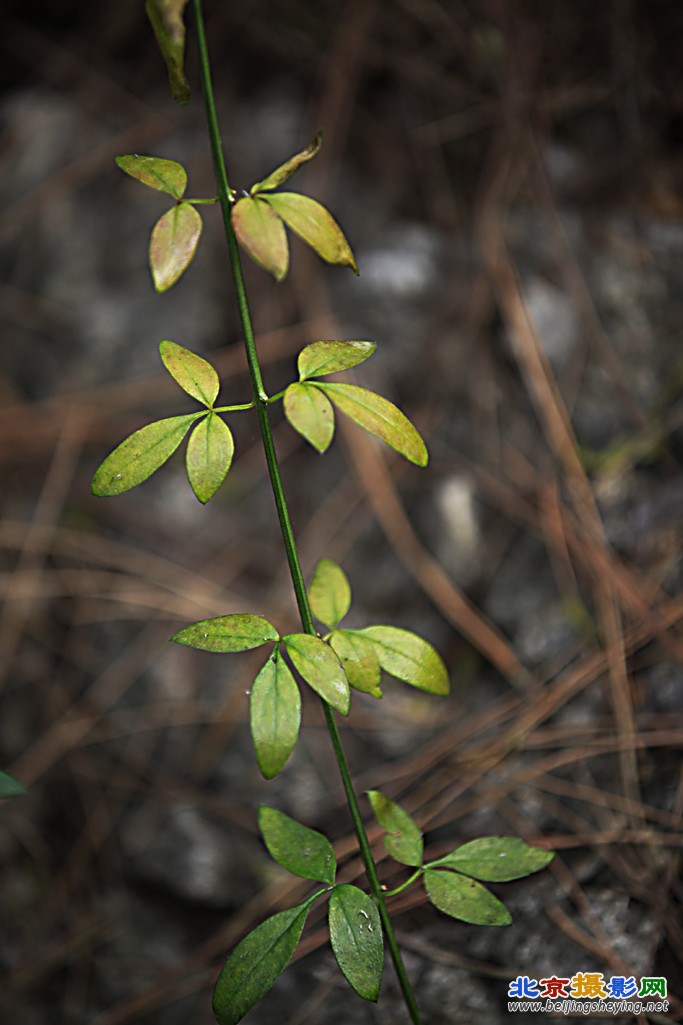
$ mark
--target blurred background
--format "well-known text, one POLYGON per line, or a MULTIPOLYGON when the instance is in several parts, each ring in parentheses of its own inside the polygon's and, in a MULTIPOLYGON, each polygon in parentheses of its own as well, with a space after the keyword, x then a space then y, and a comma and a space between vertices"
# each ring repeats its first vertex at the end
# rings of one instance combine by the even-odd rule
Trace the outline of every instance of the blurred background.
MULTIPOLYGON (((297 350, 318 338, 373 339, 378 353, 352 376, 402 406, 429 442, 430 468, 420 472, 343 422, 331 450, 321 458, 275 416, 277 445, 307 576, 322 555, 342 563, 355 592, 350 624, 389 623, 418 631, 439 648, 453 676, 452 695, 438 700, 386 680, 382 702, 358 694, 342 731, 358 789, 381 788, 413 812, 434 857, 479 834, 511 833, 559 851, 543 875, 496 888, 515 918, 509 929, 476 929, 442 917, 411 891, 390 905, 425 1020, 432 1025, 507 1021, 507 981, 587 972, 669 978, 670 1013, 637 1021, 681 1021, 683 962, 681 851, 683 395, 683 136, 682 7, 665 1, 501 0, 254 0, 244 5, 206 0, 207 25, 231 185, 246 188, 324 130, 324 150, 290 184, 330 205, 355 250, 362 276, 326 266, 294 239, 289 277, 279 286, 255 266, 245 268, 267 388, 272 394, 292 380, 297 350)), ((248 727, 248 690, 263 653, 220 657, 168 645, 170 635, 193 620, 236 611, 261 612, 286 633, 297 625, 255 420, 232 416, 238 454, 225 485, 206 509, 196 503, 178 455, 144 486, 114 500, 90 497, 90 478, 106 453, 144 422, 189 410, 187 399, 161 367, 157 343, 167 337, 209 357, 221 372, 223 403, 248 402, 249 388, 218 209, 204 207, 205 234, 193 267, 166 296, 155 296, 146 264, 149 231, 167 202, 116 170, 114 155, 136 152, 178 159, 188 168, 192 197, 215 194, 191 27, 187 29, 191 105, 176 107, 141 3, 7 2, 1 32, 0 261, 1 655, 0 762, 27 790, 0 808, 2 1019, 10 1025, 210 1025, 210 989, 227 951, 257 922, 309 892, 273 865, 257 836, 256 807, 267 802, 333 837, 345 882, 363 877, 317 700, 305 700, 303 738, 286 771, 268 784, 257 773, 248 727)), ((399 1023, 407 1020, 388 965, 379 1006, 353 995, 333 963, 321 916, 313 915, 294 962, 248 1023, 399 1023)), ((392 888, 402 880, 373 830, 383 881, 392 888)))

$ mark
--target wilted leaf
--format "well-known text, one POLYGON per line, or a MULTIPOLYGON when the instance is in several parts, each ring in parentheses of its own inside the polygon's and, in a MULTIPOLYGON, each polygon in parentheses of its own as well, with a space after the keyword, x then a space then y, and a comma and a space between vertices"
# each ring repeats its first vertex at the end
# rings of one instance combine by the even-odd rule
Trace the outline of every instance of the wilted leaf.
POLYGON ((324 835, 306 827, 276 809, 262 805, 259 811, 259 826, 269 852, 276 862, 293 874, 302 878, 320 881, 333 885, 336 873, 336 860, 332 846, 324 835))
POLYGON ((437 861, 432 863, 430 867, 434 868, 439 867, 450 868, 479 880, 487 882, 505 882, 525 877, 546 867, 554 859, 554 852, 528 845, 518 837, 502 836, 490 836, 476 839, 464 844, 437 861))
POLYGON ((318 452, 323 453, 329 446, 333 438, 335 425, 333 408, 328 399, 314 386, 303 383, 293 383, 286 389, 283 399, 283 406, 285 417, 294 429, 304 437, 318 452))
POLYGON ((314 377, 322 376, 352 368, 367 360, 375 352, 376 344, 370 341, 330 341, 320 340, 307 345, 299 354, 297 364, 301 381, 314 377))
POLYGON ((330 559, 324 558, 317 563, 311 584, 308 591, 311 607, 314 614, 322 623, 333 629, 348 612, 351 604, 351 590, 347 577, 339 566, 330 559))
POLYGON ((344 976, 358 995, 367 1000, 374 1001, 378 999, 382 977, 384 956, 382 928, 377 908, 371 897, 353 885, 343 884, 334 887, 329 904, 329 919, 330 941, 338 964, 344 976))
POLYGON ((257 615, 245 614, 231 614, 197 622, 183 629, 174 635, 171 640, 197 649, 215 652, 238 652, 250 650, 268 642, 273 642, 279 640, 279 635, 275 628, 265 619, 257 615))
POLYGON ((188 0, 147 0, 145 8, 153 29, 162 56, 166 64, 172 93, 177 103, 185 105, 189 102, 191 91, 184 69, 185 45, 185 28, 183 20, 183 12, 188 0))
POLYGON ((192 433, 188 443, 186 457, 186 467, 189 482, 196 497, 203 504, 207 503, 214 495, 225 479, 232 462, 234 451, 234 443, 231 431, 219 415, 211 411, 197 426, 192 433))
POLYGON ((304 240, 325 262, 351 267, 357 275, 358 268, 350 246, 340 227, 324 206, 309 197, 295 193, 270 193, 262 197, 290 228, 304 240))
POLYGON ((286 276, 289 263, 289 250, 284 223, 266 203, 250 197, 242 197, 233 207, 231 221, 238 240, 247 251, 254 261, 280 281, 286 276))
POLYGON ((164 464, 178 447, 193 423, 198 418, 196 414, 188 414, 153 422, 137 431, 122 442, 103 462, 95 473, 91 486, 92 494, 98 497, 106 497, 118 495, 142 483, 164 464))
POLYGON ((8 774, 0 771, 0 799, 5 799, 21 795, 25 792, 24 787, 8 774))
POLYGON ((286 181, 306 162, 316 156, 322 146, 322 132, 318 132, 312 141, 304 150, 292 157, 273 171, 263 180, 254 184, 250 190, 250 195, 254 196, 258 193, 275 189, 286 181))
POLYGON ((383 397, 367 389, 354 385, 343 383, 322 383, 316 382, 314 386, 320 388, 336 406, 362 428, 375 435, 410 461, 423 468, 428 463, 428 453, 422 438, 407 417, 394 405, 383 397))
POLYGON ((423 844, 422 833, 412 817, 397 804, 380 792, 373 790, 366 792, 377 820, 388 835, 385 838, 385 846, 389 854, 400 863, 413 867, 418 867, 422 864, 423 844))
POLYGON ((431 903, 440 910, 456 919, 478 925, 501 926, 510 924, 512 920, 508 910, 492 893, 479 883, 465 876, 452 871, 426 870, 424 874, 424 883, 431 903))
POLYGON ((213 366, 201 357, 187 349, 169 340, 163 340, 160 344, 160 355, 167 370, 184 391, 208 407, 213 406, 218 394, 220 386, 219 377, 213 366))
POLYGON ((115 157, 116 165, 130 176, 147 186, 167 194, 177 200, 181 199, 187 186, 187 175, 183 166, 176 161, 149 156, 129 155, 115 157))
POLYGON ((325 701, 344 715, 348 714, 350 702, 349 685, 340 662, 329 646, 319 638, 312 635, 302 633, 286 635, 283 639, 288 654, 297 670, 303 678, 325 701))
POLYGON ((317 894, 299 905, 273 915, 250 932, 237 946, 225 963, 214 989, 212 1004, 215 1017, 220 1025, 236 1025, 244 1016, 268 991, 287 966, 301 936, 308 912, 317 894))
POLYGON ((444 695, 449 693, 450 686, 448 672, 442 659, 431 645, 419 636, 409 631, 389 626, 371 626, 357 632, 375 646, 381 667, 387 673, 417 688, 433 694, 444 695))
POLYGON ((165 213, 156 223, 152 231, 149 252, 149 261, 155 288, 160 293, 169 289, 182 275, 194 257, 202 231, 202 220, 195 207, 186 202, 181 202, 165 213))
POLYGON ((285 765, 297 742, 301 719, 301 698, 298 686, 291 672, 278 651, 274 657, 268 660, 255 679, 251 689, 250 704, 250 727, 259 768, 265 779, 274 778, 285 765))
POLYGON ((380 687, 380 666, 376 648, 373 644, 354 631, 334 630, 329 639, 330 645, 340 659, 350 685, 358 691, 368 693, 374 697, 381 698, 382 694, 380 687))

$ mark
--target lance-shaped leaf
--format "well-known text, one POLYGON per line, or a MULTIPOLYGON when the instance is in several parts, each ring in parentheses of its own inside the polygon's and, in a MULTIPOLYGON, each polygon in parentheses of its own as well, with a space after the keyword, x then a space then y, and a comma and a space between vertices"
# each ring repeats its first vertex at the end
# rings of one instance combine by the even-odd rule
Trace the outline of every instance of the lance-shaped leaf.
POLYGON ((383 397, 367 389, 354 385, 343 383, 320 383, 316 382, 314 386, 321 389, 336 406, 362 428, 375 435, 410 461, 419 466, 423 467, 427 465, 428 455, 424 442, 416 429, 404 414, 394 405, 383 397))
POLYGON ((250 190, 250 195, 254 196, 261 192, 276 189, 286 181, 304 164, 316 156, 322 146, 322 132, 319 131, 309 145, 302 151, 292 157, 273 171, 263 180, 254 184, 250 190))
POLYGON ((106 497, 118 495, 138 485, 147 479, 168 460, 178 447, 193 423, 197 418, 197 414, 187 414, 154 422, 140 429, 123 441, 103 462, 95 473, 91 486, 92 495, 106 497))
POLYGON ((170 87, 175 101, 184 106, 189 102, 191 91, 184 69, 185 43, 185 28, 183 20, 183 12, 188 0, 147 0, 145 8, 153 29, 160 50, 167 67, 170 87))
POLYGON ((167 194, 177 200, 181 199, 187 186, 187 175, 183 166, 174 160, 134 154, 118 156, 115 159, 117 166, 130 176, 147 186, 167 194))
POLYGON ((359 691, 367 693, 377 698, 382 698, 382 692, 380 686, 380 664, 375 646, 356 632, 343 630, 334 630, 329 637, 329 643, 339 658, 351 687, 359 691))
POLYGON ((249 933, 237 946, 225 963, 215 986, 212 1001, 213 1011, 219 1025, 236 1025, 273 985, 288 964, 302 933, 308 912, 317 894, 295 907, 279 912, 266 920, 249 933))
POLYGON ((335 628, 339 622, 348 613, 351 603, 351 589, 347 578, 342 569, 330 559, 324 558, 317 563, 308 593, 312 610, 314 614, 320 621, 331 629, 335 628))
POLYGON ((230 614, 197 622, 181 630, 170 639, 175 642, 202 650, 222 653, 248 651, 269 642, 276 642, 280 637, 274 626, 262 617, 250 614, 230 614))
POLYGON ((263 201, 271 207, 293 231, 297 234, 326 262, 350 267, 358 274, 358 268, 350 246, 340 227, 326 208, 312 198, 296 193, 270 193, 262 196, 263 201))
POLYGON ((0 799, 5 799, 21 795, 25 792, 23 786, 8 774, 0 771, 0 799))
POLYGON ((196 497, 203 504, 207 503, 214 495, 223 482, 230 468, 234 452, 234 443, 232 433, 221 417, 211 411, 197 426, 192 433, 188 443, 186 455, 186 467, 189 482, 196 497))
POLYGON ((413 867, 418 867, 422 865, 423 843, 422 833, 412 817, 398 805, 381 792, 372 790, 367 792, 375 817, 387 834, 384 841, 386 849, 393 858, 403 864, 413 867))
POLYGON ((202 220, 195 207, 186 202, 181 202, 165 213, 156 223, 152 231, 149 252, 149 262, 155 288, 161 293, 169 289, 182 275, 194 257, 202 231, 202 220))
POLYGON ((315 386, 302 383, 293 383, 286 389, 283 399, 283 406, 285 417, 294 429, 304 437, 318 452, 322 453, 327 450, 333 438, 335 426, 334 413, 331 403, 315 386))
POLYGON ((191 351, 169 340, 163 340, 160 344, 160 352, 161 358, 167 370, 184 391, 208 407, 212 407, 218 395, 220 384, 217 372, 209 362, 191 351))
POLYGON ((332 846, 324 835, 303 825, 276 809, 262 805, 259 810, 259 827, 269 852, 276 862, 293 874, 302 878, 320 881, 332 885, 336 875, 336 860, 332 846))
POLYGON ((349 341, 319 340, 308 345, 299 353, 297 364, 301 382, 313 377, 323 376, 352 368, 367 360, 375 352, 376 344, 371 341, 349 341))
POLYGON ((303 678, 325 701, 344 715, 348 714, 350 703, 350 694, 349 685, 340 662, 330 647, 318 637, 304 633, 285 636, 283 640, 288 654, 297 670, 303 678))
POLYGON ((452 871, 427 869, 424 873, 424 884, 431 903, 440 910, 456 919, 478 925, 502 926, 510 924, 512 920, 507 908, 486 888, 474 880, 452 871))
POLYGON ((280 281, 286 276, 289 263, 289 250, 284 223, 266 203, 250 197, 242 197, 233 207, 231 221, 238 239, 254 261, 280 281))
POLYGON ((298 686, 289 668, 278 652, 268 660, 255 679, 251 689, 250 704, 250 727, 258 764, 262 775, 267 779, 273 778, 282 770, 295 746, 298 738, 301 720, 301 698, 298 686))
POLYGON ((453 869, 473 878, 487 882, 505 882, 525 877, 546 867, 554 859, 554 852, 528 845, 518 837, 502 836, 491 836, 479 838, 464 844, 437 861, 430 864, 431 868, 441 867, 453 869))
POLYGON ((450 686, 448 672, 442 659, 431 645, 416 634, 399 628, 388 626, 371 626, 357 632, 375 646, 381 667, 387 673, 419 689, 438 695, 445 695, 449 693, 450 686))
POLYGON ((330 898, 328 919, 331 945, 340 969, 349 983, 358 995, 367 1000, 374 1001, 378 999, 382 977, 384 957, 382 928, 378 911, 374 902, 366 893, 351 884, 342 884, 335 887, 330 898))

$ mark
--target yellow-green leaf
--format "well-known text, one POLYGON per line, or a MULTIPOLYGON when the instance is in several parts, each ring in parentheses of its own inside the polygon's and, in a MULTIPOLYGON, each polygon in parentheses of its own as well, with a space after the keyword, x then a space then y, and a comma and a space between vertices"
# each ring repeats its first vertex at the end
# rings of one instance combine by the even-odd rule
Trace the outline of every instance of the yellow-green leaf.
POLYGON ((394 405, 383 397, 367 389, 352 384, 314 382, 314 386, 320 388, 334 404, 341 411, 361 427, 379 438, 414 464, 423 467, 427 465, 428 453, 422 438, 407 417, 394 405))
POLYGON ((194 623, 175 634, 171 641, 202 650, 220 653, 230 653, 250 650, 269 642, 279 641, 279 635, 274 626, 264 618, 253 614, 230 614, 194 623))
POLYGON ((478 838, 463 844, 445 856, 430 864, 431 868, 443 867, 452 869, 485 882, 505 882, 525 877, 546 867, 555 857, 554 852, 528 845, 518 837, 504 836, 490 836, 478 838))
POLYGON ((339 566, 329 558, 323 558, 317 563, 311 584, 308 591, 311 607, 314 614, 323 624, 333 629, 348 612, 351 604, 351 590, 347 577, 339 566))
POLYGON ((296 193, 273 193, 261 196, 263 200, 280 216, 287 226, 302 238, 326 262, 350 267, 358 275, 358 267, 348 242, 340 227, 326 208, 312 198, 296 193))
POLYGON ((315 387, 302 383, 293 383, 286 389, 283 399, 283 407, 286 418, 293 428, 305 438, 318 452, 323 453, 329 446, 333 438, 335 425, 333 408, 328 399, 315 387))
POLYGON ((234 452, 234 443, 231 431, 219 415, 212 412, 197 425, 192 433, 188 443, 186 457, 186 467, 189 482, 196 497, 203 505, 211 499, 223 482, 230 468, 234 452))
POLYGON ((382 694, 380 687, 380 664, 375 646, 360 635, 352 631, 340 630, 334 630, 330 636, 329 641, 330 645, 340 659, 350 685, 357 690, 371 695, 377 698, 381 698, 382 694))
POLYGON ((202 231, 202 220, 195 207, 186 202, 181 202, 168 211, 156 222, 151 235, 149 254, 149 261, 155 288, 160 293, 166 291, 180 278, 191 262, 195 254, 202 231))
POLYGON ((249 197, 242 197, 235 205, 232 211, 232 224, 239 241, 254 261, 280 281, 286 276, 289 263, 289 251, 285 228, 282 220, 269 206, 260 200, 249 197))
POLYGON ((187 349, 169 340, 163 340, 160 344, 160 355, 167 370, 184 391, 208 407, 213 405, 217 397, 220 386, 219 377, 213 366, 201 357, 187 349))
POLYGON ((118 167, 132 177, 147 186, 167 194, 177 200, 181 199, 187 186, 187 175, 183 166, 177 162, 172 160, 161 158, 132 154, 115 157, 115 161, 118 167))
POLYGON ((325 701, 344 715, 348 714, 350 702, 349 685, 340 662, 330 647, 318 637, 302 633, 285 636, 283 640, 288 654, 297 670, 303 678, 325 701))
POLYGON ((145 8, 150 21, 160 50, 167 67, 169 82, 174 99, 181 105, 185 105, 189 102, 191 91, 184 69, 185 47, 185 27, 183 19, 183 11, 189 0, 147 0, 145 8))
POLYGON ((425 640, 412 632, 390 626, 371 626, 356 632, 375 646, 381 667, 387 673, 419 689, 438 695, 445 695, 449 693, 450 685, 447 668, 435 649, 425 640))
POLYGON ((323 376, 348 369, 360 364, 370 357, 376 349, 376 344, 371 341, 352 341, 320 340, 307 345, 299 354, 297 363, 301 381, 314 377, 323 376))
POLYGON ((140 429, 123 441, 100 465, 93 478, 91 486, 92 494, 98 497, 106 497, 118 495, 142 483, 164 464, 178 447, 193 423, 197 418, 197 414, 188 414, 154 422, 140 429))
POLYGON ((265 779, 274 778, 282 769, 288 760, 297 742, 301 719, 301 698, 298 686, 289 668, 278 652, 268 660, 255 679, 251 689, 250 704, 250 727, 259 768, 265 779))
POLYGON ((459 920, 478 925, 501 926, 510 924, 512 920, 507 908, 487 889, 475 880, 451 871, 427 869, 424 873, 424 884, 431 903, 441 911, 459 920))
POLYGON ((333 849, 328 839, 322 834, 305 826, 274 808, 262 805, 259 810, 259 827, 269 852, 275 861, 291 873, 302 878, 319 881, 333 885, 336 873, 336 861, 333 849))
POLYGON ((263 180, 254 184, 250 190, 250 195, 254 196, 261 192, 276 189, 291 177, 302 165, 316 156, 322 146, 322 132, 318 132, 310 144, 302 151, 292 157, 273 171, 263 180))
POLYGON ((422 833, 412 817, 395 802, 379 791, 372 790, 367 792, 375 817, 387 834, 385 838, 385 846, 389 854, 400 863, 413 867, 418 867, 422 864, 423 844, 422 833))

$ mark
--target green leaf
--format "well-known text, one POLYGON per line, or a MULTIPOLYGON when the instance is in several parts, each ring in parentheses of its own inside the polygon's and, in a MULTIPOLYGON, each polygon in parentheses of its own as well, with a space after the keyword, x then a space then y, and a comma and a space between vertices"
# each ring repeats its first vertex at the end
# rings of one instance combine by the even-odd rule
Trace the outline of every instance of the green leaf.
POLYGON ((230 614, 194 623, 175 634, 171 641, 202 650, 222 653, 248 651, 269 642, 279 641, 279 635, 274 626, 264 618, 250 614, 230 614))
POLYGON ((330 636, 329 641, 330 645, 340 659, 350 685, 359 691, 367 693, 377 698, 382 698, 382 692, 380 686, 380 664, 375 646, 357 633, 352 631, 334 630, 330 636))
POLYGON ((185 392, 208 407, 212 407, 219 393, 220 383, 217 372, 211 364, 201 357, 189 350, 169 340, 163 340, 160 344, 160 352, 161 358, 167 370, 185 392))
POLYGON ((375 790, 366 792, 377 820, 388 834, 385 838, 385 846, 389 854, 400 863, 413 867, 418 867, 422 865, 423 844, 422 833, 412 817, 397 804, 380 792, 375 790))
POLYGON ((202 220, 195 207, 186 202, 181 202, 165 213, 155 224, 151 236, 149 252, 149 262, 155 288, 160 293, 167 291, 182 275, 194 258, 202 231, 202 220))
POLYGON ((160 50, 167 67, 170 87, 175 101, 181 105, 185 105, 189 102, 191 91, 184 69, 185 43, 185 28, 183 20, 183 12, 188 0, 147 0, 145 8, 153 29, 160 50))
POLYGON ((324 206, 309 197, 295 193, 274 193, 262 196, 263 201, 269 205, 295 233, 299 235, 325 262, 351 267, 357 275, 358 268, 350 246, 340 227, 324 206))
POLYGON ((234 443, 232 433, 221 417, 211 411, 197 426, 192 433, 188 443, 186 455, 186 467, 189 482, 196 497, 202 504, 206 504, 214 495, 225 479, 232 462, 234 451, 234 443))
POLYGON ((91 486, 92 494, 98 497, 106 497, 118 495, 142 483, 166 462, 178 447, 193 423, 197 418, 197 414, 187 414, 154 422, 140 429, 123 441, 101 464, 94 475, 91 486))
POLYGON ((0 771, 0 799, 5 799, 21 795, 25 792, 24 787, 8 774, 0 771))
POLYGON ((225 963, 215 986, 212 1001, 213 1011, 219 1025, 236 1025, 253 1006, 265 995, 285 969, 299 941, 309 910, 318 893, 295 907, 279 912, 266 920, 249 933, 237 946, 225 963))
POLYGON ((358 995, 367 1000, 374 1001, 378 999, 382 977, 384 956, 382 928, 378 911, 374 901, 364 892, 350 884, 334 886, 329 905, 329 919, 330 941, 338 964, 346 979, 358 995))
POLYGON ((289 263, 289 251, 285 228, 281 219, 265 202, 249 197, 243 197, 233 206, 231 220, 238 239, 254 261, 280 281, 286 276, 289 263))
POLYGON ((335 425, 333 408, 328 399, 314 386, 303 383, 293 383, 286 389, 283 399, 284 414, 290 425, 310 443, 318 452, 323 453, 329 446, 333 438, 335 425))
POLYGON ((318 132, 312 141, 304 150, 292 157, 273 171, 263 180, 254 184, 250 190, 250 195, 254 196, 261 192, 276 189, 291 177, 302 165, 316 156, 322 146, 322 132, 318 132))
POLYGON ((348 369, 360 364, 369 358, 374 352, 377 345, 371 341, 328 341, 320 340, 307 345, 299 354, 297 364, 301 381, 314 377, 323 376, 348 369))
POLYGON ((333 630, 339 622, 348 612, 351 604, 351 590, 347 577, 339 566, 330 559, 324 558, 317 563, 308 593, 312 611, 321 622, 333 630))
POLYGON ((528 845, 518 837, 504 836, 491 836, 479 838, 464 844, 437 861, 430 864, 432 868, 440 867, 453 869, 473 878, 487 882, 505 882, 525 877, 546 867, 554 859, 554 852, 528 845))
POLYGON ((262 805, 259 810, 259 826, 269 852, 276 862, 293 874, 302 878, 320 881, 332 885, 336 875, 336 860, 332 846, 324 835, 308 828, 276 809, 262 805))
POLYGON ((315 386, 321 389, 334 404, 339 409, 361 427, 379 438, 410 461, 421 467, 427 466, 428 454, 423 440, 413 425, 397 407, 383 397, 367 389, 354 385, 343 383, 320 383, 316 382, 315 386))
POLYGON ((509 925, 512 919, 506 907, 487 889, 479 883, 465 876, 452 871, 427 869, 424 873, 424 884, 431 903, 440 910, 454 918, 473 924, 496 926, 509 925))
POLYGON ((115 158, 116 165, 127 174, 149 187, 167 194, 177 200, 181 199, 187 186, 187 175, 183 166, 175 160, 133 154, 119 156, 115 158))
POLYGON ((438 695, 449 694, 450 686, 447 668, 441 658, 432 646, 416 634, 399 628, 388 626, 372 626, 356 631, 375 646, 381 667, 387 673, 419 689, 438 695))
POLYGON ((301 698, 298 686, 291 672, 278 651, 274 657, 268 660, 256 677, 251 689, 250 704, 250 727, 259 768, 265 779, 274 778, 282 769, 288 760, 297 742, 301 720, 301 698))
POLYGON ((288 654, 297 670, 303 678, 325 701, 344 715, 348 714, 350 703, 349 685, 340 662, 330 647, 318 637, 302 633, 285 636, 283 640, 288 654))

